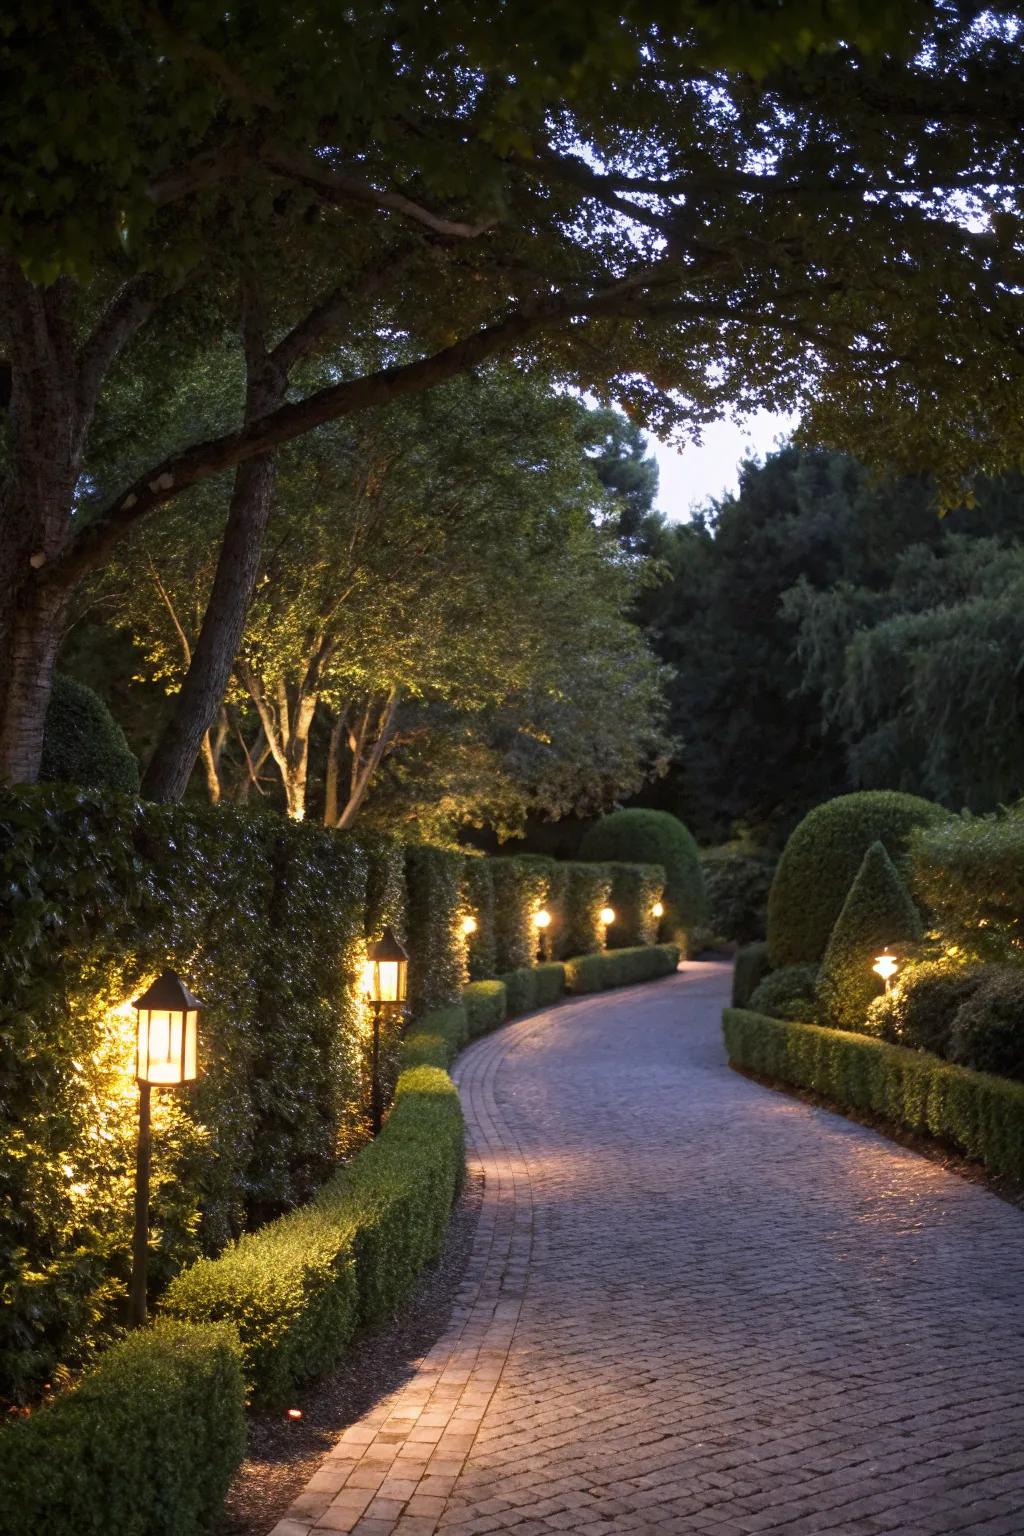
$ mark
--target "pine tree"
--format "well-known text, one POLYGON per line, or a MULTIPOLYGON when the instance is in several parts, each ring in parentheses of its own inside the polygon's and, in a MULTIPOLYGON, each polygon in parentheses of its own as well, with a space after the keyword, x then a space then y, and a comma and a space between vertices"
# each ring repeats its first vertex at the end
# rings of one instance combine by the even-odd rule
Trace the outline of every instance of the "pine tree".
POLYGON ((878 995, 881 983, 872 968, 874 960, 886 947, 899 956, 901 949, 922 939, 921 918, 883 843, 878 840, 869 846, 834 926, 824 956, 818 981, 818 995, 824 1022, 848 1030, 863 1030, 869 1004, 878 995))

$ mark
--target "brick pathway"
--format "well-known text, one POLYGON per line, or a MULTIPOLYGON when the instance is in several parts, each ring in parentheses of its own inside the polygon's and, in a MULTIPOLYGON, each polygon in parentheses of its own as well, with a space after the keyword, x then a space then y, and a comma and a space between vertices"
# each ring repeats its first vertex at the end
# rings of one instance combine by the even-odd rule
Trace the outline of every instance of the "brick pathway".
POLYGON ((448 1330, 406 1386, 346 1432, 273 1536, 307 1536, 311 1530, 402 1536, 515 1531, 516 1535, 654 1533, 892 1536, 1022 1536, 1024 1529, 1024 1215, 982 1190, 848 1122, 753 1085, 725 1068, 718 1019, 728 980, 725 966, 699 965, 664 983, 576 1002, 514 1024, 469 1049, 458 1074, 475 1158, 486 1174, 485 1197, 471 1265, 448 1330))

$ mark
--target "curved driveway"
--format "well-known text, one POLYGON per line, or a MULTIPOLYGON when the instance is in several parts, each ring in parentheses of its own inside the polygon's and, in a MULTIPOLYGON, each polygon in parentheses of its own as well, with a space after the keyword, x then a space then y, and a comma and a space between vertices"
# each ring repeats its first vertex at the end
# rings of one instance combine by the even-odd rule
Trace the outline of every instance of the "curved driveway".
POLYGON ((851 1123, 750 1083, 726 1068, 718 1020, 728 989, 728 967, 701 963, 664 982, 571 1003, 513 1024, 468 1049, 457 1068, 474 1158, 487 1181, 473 1258, 448 1330, 407 1385, 346 1431, 274 1536, 341 1530, 376 1536, 501 1532, 662 1533, 893 1536, 1023 1536, 1024 1520, 1024 1214, 985 1191, 851 1123))

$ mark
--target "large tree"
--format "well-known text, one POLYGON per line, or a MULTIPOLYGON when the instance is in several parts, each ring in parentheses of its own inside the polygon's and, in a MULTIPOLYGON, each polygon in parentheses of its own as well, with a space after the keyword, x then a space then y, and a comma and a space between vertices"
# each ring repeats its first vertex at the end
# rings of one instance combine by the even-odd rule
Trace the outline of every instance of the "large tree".
POLYGON ((933 460, 944 481, 1019 453, 1024 376, 1019 345, 1019 236, 1012 214, 1021 177, 1018 87, 1024 33, 974 4, 847 0, 836 6, 648 0, 469 3, 224 8, 111 0, 86 8, 22 0, 0 22, 0 128, 6 148, 0 203, 0 312, 6 421, 0 573, 0 776, 34 778, 54 658, 71 594, 129 530, 153 519, 187 487, 231 471, 233 498, 206 613, 174 715, 146 775, 150 794, 179 795, 222 699, 252 591, 272 495, 275 449, 322 424, 435 385, 501 351, 619 401, 660 430, 709 420, 725 406, 806 406, 811 422, 887 455, 906 450, 933 460), (93 437, 110 391, 176 381, 204 337, 234 327, 241 366, 228 425, 215 437, 167 435, 160 411, 140 412, 130 474, 107 477, 93 437), (402 341, 390 364, 306 387, 299 376, 305 361, 378 332, 402 341))

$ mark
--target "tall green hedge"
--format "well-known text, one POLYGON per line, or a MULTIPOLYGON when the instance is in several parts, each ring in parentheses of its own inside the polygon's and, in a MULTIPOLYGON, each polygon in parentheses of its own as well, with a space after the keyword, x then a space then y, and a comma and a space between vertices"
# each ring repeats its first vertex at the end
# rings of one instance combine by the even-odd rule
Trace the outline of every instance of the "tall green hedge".
POLYGON ((427 845, 410 845, 406 851, 406 872, 408 896, 408 937, 410 951, 416 956, 416 964, 410 967, 410 1006, 413 1014, 420 1014, 459 999, 467 974, 467 941, 462 929, 464 857, 456 852, 427 845))
POLYGON ((685 952, 694 932, 705 924, 707 919, 707 900, 698 848, 693 838, 683 823, 667 812, 642 808, 632 808, 613 812, 592 825, 583 837, 580 852, 581 859, 597 861, 622 861, 660 865, 665 871, 665 912, 660 931, 662 936, 678 944, 685 952))
POLYGON ((770 1080, 808 1089, 832 1101, 838 1108, 873 1114, 896 1127, 937 1138, 985 1165, 991 1172, 1024 1184, 1024 1084, 955 1066, 925 1052, 906 1049, 864 1035, 772 1018, 733 1008, 723 1016, 726 1045, 731 1063, 770 1080))
POLYGON ((907 948, 922 939, 921 919, 882 842, 875 842, 868 848, 838 916, 825 951, 817 981, 817 995, 823 1022, 850 1030, 863 1029, 870 1004, 880 995, 882 983, 873 971, 874 960, 886 947, 905 957, 907 948))
POLYGON ((495 898, 491 859, 466 856, 464 868, 463 903, 464 916, 472 918, 476 924, 476 930, 467 937, 467 965, 469 981, 477 981, 493 977, 497 971, 495 935, 495 898))
POLYGON ((610 905, 612 882, 610 867, 603 864, 575 862, 567 866, 563 922, 559 925, 555 953, 560 959, 599 953, 605 948, 606 930, 600 916, 601 910, 610 905))
POLYGON ((945 939, 977 958, 998 960, 1024 958, 1024 814, 1019 809, 984 817, 958 816, 927 824, 914 832, 911 841, 912 882, 916 896, 933 915, 945 939))
POLYGON ((905 855, 914 829, 936 824, 948 814, 940 807, 918 797, 894 791, 864 791, 835 798, 811 811, 791 834, 775 873, 768 901, 767 934, 772 966, 820 962, 841 908, 870 844, 880 840, 899 870, 905 869, 905 855))
MULTIPOLYGON (((495 966, 498 974, 534 964, 540 948, 539 933, 533 922, 534 913, 547 906, 548 898, 547 860, 501 856, 490 860, 495 902, 495 966)), ((559 913, 552 913, 552 927, 558 932, 559 913)))
POLYGON ((655 905, 662 903, 665 891, 665 874, 660 865, 610 862, 605 867, 610 877, 609 902, 617 917, 606 933, 606 941, 609 949, 656 944, 661 920, 654 912, 655 905))
POLYGON ((89 687, 65 675, 56 674, 45 721, 40 776, 42 782, 67 782, 83 787, 134 793, 139 789, 139 764, 129 748, 123 732, 103 700, 89 687))
POLYGON ((237 1340, 231 1328, 162 1323, 115 1344, 74 1390, 25 1419, 16 1419, 0 1430, 0 1536, 73 1536, 205 1536, 217 1522, 228 1486, 245 1450, 244 1391, 237 1340))

